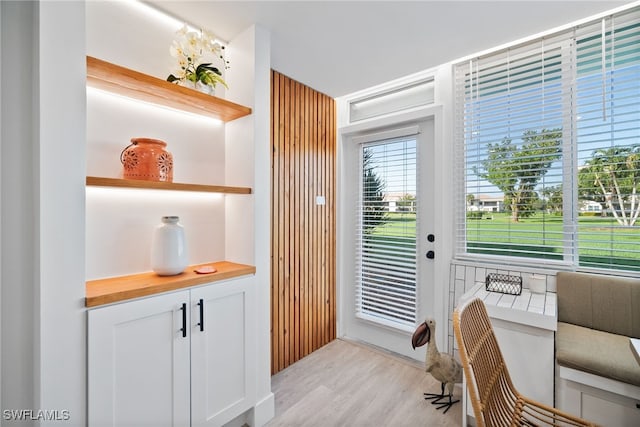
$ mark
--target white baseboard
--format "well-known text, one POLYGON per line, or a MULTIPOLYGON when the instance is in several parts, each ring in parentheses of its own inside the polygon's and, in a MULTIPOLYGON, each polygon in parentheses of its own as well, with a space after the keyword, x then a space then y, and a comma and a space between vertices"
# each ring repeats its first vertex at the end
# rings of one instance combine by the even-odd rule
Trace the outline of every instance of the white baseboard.
POLYGON ((275 415, 275 397, 273 393, 269 393, 269 394, 259 401, 256 405, 253 410, 253 415, 251 425, 253 427, 261 427, 271 420, 275 415))

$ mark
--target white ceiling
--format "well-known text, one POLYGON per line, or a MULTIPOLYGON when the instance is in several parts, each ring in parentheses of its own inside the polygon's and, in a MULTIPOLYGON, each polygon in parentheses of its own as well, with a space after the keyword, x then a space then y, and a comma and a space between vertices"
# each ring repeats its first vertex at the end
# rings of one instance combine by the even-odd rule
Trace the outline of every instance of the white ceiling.
POLYGON ((626 4, 632 1, 480 1, 201 1, 175 1, 156 0, 148 2, 195 26, 209 29, 222 39, 229 40, 256 22, 271 31, 271 68, 330 96, 338 97, 417 72, 478 52, 532 35, 626 4))

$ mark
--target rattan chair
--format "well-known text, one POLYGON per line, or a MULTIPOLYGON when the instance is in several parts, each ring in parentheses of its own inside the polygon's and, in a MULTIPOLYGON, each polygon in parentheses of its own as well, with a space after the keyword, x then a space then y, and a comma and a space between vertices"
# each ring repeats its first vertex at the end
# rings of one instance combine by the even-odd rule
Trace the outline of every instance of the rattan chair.
POLYGON ((478 427, 491 426, 536 426, 540 425, 561 426, 596 426, 594 424, 523 396, 513 386, 484 304, 481 299, 475 298, 456 308, 453 317, 453 325, 466 380, 470 399, 478 427))

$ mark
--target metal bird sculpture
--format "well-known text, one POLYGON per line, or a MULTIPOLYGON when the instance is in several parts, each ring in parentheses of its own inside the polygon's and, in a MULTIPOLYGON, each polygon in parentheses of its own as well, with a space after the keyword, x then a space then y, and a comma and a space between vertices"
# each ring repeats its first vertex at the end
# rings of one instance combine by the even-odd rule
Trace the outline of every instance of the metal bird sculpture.
POLYGON ((430 401, 440 409, 445 408, 443 413, 447 412, 453 404, 459 402, 459 400, 452 401, 452 396, 454 385, 462 382, 462 368, 459 362, 449 354, 441 354, 438 350, 435 338, 435 328, 436 324, 434 319, 429 318, 417 327, 412 337, 412 345, 414 349, 427 344, 425 368, 426 372, 431 374, 435 379, 441 382, 441 394, 429 393, 424 393, 425 399, 430 401), (443 392, 447 386, 448 396, 443 392), (432 341, 432 334, 434 337, 432 341))

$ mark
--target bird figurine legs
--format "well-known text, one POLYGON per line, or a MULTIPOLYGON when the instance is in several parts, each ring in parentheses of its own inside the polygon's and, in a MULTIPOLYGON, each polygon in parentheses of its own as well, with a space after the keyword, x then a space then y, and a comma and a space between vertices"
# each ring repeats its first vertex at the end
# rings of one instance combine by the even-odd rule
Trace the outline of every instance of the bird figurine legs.
POLYGON ((452 400, 452 394, 450 393, 447 395, 444 394, 445 383, 441 383, 441 394, 431 393, 424 393, 425 400, 432 400, 432 404, 437 406, 436 408, 437 410, 445 408, 442 414, 444 414, 456 403, 460 400, 452 400), (443 401, 447 396, 448 401, 443 401))
POLYGON ((431 399, 439 400, 445 396, 444 393, 444 391, 445 383, 441 383, 441 392, 440 394, 434 393, 426 393, 425 391, 424 395, 425 400, 433 400, 431 399))

